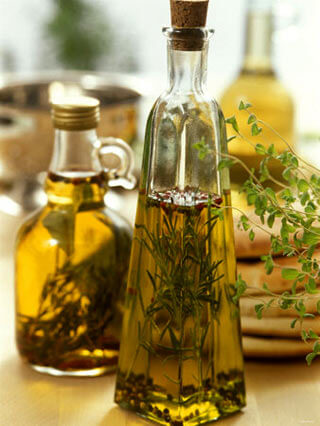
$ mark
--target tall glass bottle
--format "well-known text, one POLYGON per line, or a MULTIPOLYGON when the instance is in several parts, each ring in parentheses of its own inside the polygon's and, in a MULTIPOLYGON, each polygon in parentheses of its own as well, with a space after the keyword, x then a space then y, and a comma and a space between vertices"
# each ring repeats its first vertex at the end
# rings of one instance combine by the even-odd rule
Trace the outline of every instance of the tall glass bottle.
MULTIPOLYGON (((232 216, 231 210, 228 171, 218 172, 218 163, 226 149, 224 118, 216 102, 210 98, 205 87, 208 42, 212 31, 205 29, 203 24, 190 28, 165 28, 164 33, 168 40, 169 87, 155 103, 147 123, 143 162, 133 244, 131 254, 115 399, 118 404, 160 424, 181 425, 202 424, 239 410, 245 403, 242 353, 238 306, 232 299, 236 274, 232 216), (199 146, 204 147, 200 155, 198 151, 199 146)), ((173 11, 183 2, 190 16, 190 5, 202 6, 204 2, 185 2, 173 0, 173 11)))
MULTIPOLYGON (((252 111, 261 119, 277 131, 290 145, 294 145, 294 106, 291 96, 276 75, 272 63, 272 45, 273 29, 272 0, 248 0, 245 52, 242 68, 238 77, 224 93, 221 100, 221 107, 226 117, 236 115, 241 132, 246 138, 251 139, 251 127, 247 125, 248 115, 245 111, 238 112, 238 107, 241 100, 253 105, 252 111)), ((258 170, 261 157, 257 156, 254 147, 240 139, 236 138, 228 144, 229 153, 236 156, 246 163, 249 167, 258 170)), ((263 138, 258 139, 260 144, 274 144, 279 153, 287 149, 287 145, 269 129, 264 126, 263 131, 263 138)), ((247 174, 241 166, 231 169, 231 178, 233 184, 241 183, 247 178, 247 174)), ((272 174, 279 178, 282 172, 277 162, 269 164, 272 174)))
POLYGON ((132 187, 131 165, 131 150, 124 142, 110 138, 98 140, 96 133, 99 117, 99 102, 92 98, 75 98, 53 104, 52 112, 55 131, 55 140, 53 156, 45 185, 48 201, 46 206, 31 216, 20 228, 17 240, 15 273, 16 279, 16 338, 18 350, 23 360, 38 371, 56 375, 95 376, 115 369, 117 365, 122 311, 131 242, 131 229, 127 222, 105 205, 104 198, 109 184, 132 187), (108 159, 109 169, 101 165, 108 159))

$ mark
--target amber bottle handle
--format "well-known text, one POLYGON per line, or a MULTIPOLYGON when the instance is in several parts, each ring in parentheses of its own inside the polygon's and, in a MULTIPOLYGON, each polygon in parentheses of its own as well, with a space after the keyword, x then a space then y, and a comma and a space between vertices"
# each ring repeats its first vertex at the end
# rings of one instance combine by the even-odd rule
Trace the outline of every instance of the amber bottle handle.
POLYGON ((134 167, 134 155, 132 150, 128 144, 121 139, 113 137, 99 137, 99 141, 95 151, 95 155, 108 180, 108 186, 113 187, 119 186, 130 190, 135 188, 136 184, 136 179, 132 172, 134 167))

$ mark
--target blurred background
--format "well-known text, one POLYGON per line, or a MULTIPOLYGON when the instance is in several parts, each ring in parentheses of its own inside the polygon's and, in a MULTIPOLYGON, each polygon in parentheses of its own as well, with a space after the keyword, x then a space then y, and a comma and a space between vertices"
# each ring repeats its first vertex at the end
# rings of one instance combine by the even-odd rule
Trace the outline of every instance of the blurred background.
MULTIPOLYGON (((10 199, 30 210, 43 201, 42 193, 34 191, 35 197, 27 197, 41 173, 47 169, 51 153, 53 135, 48 112, 48 91, 65 91, 73 93, 80 90, 100 97, 104 106, 101 133, 122 137, 130 143, 134 143, 139 165, 146 116, 153 102, 166 85, 166 43, 160 29, 169 24, 169 1, 87 0, 1 0, 0 6, 0 187, 2 196, 10 193, 10 199), (12 190, 15 181, 20 181, 19 189, 12 190)), ((272 54, 274 69, 279 80, 291 96, 295 107, 295 123, 296 141, 298 149, 320 166, 320 119, 320 86, 318 80, 320 69, 320 57, 317 53, 320 47, 320 0, 273 0, 274 28, 272 39, 272 54)), ((208 85, 213 96, 220 100, 224 92, 236 78, 242 65, 245 46, 247 0, 212 0, 209 9, 208 26, 216 30, 209 52, 208 85)), ((19 211, 12 203, 7 212, 19 211)))
MULTIPOLYGON (((2 0, 0 4, 0 73, 10 72, 31 73, 41 70, 78 69, 135 73, 140 76, 157 79, 161 85, 165 85, 166 59, 165 39, 161 35, 161 28, 169 23, 169 1, 129 0, 112 1, 108 0, 27 0, 2 0), (81 53, 85 47, 88 53, 83 57, 81 53)), ((296 99, 298 108, 299 130, 304 131, 318 130, 317 112, 314 103, 319 103, 320 89, 317 79, 320 69, 320 57, 316 54, 320 45, 320 2, 316 0, 274 0, 277 18, 274 40, 274 61, 276 70, 296 99)), ((216 30, 209 57, 209 83, 217 97, 239 70, 244 47, 245 0, 212 0, 209 10, 208 25, 216 30)))

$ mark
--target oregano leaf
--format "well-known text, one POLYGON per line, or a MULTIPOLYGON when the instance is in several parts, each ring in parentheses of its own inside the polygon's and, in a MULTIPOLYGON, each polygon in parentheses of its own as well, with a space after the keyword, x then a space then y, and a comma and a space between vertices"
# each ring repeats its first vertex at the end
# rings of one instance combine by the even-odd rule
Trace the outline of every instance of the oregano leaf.
POLYGON ((233 116, 231 117, 226 119, 225 121, 227 124, 231 124, 232 126, 232 127, 236 133, 239 133, 239 127, 235 116, 233 116))
POLYGON ((317 355, 316 353, 312 352, 310 353, 306 356, 306 360, 309 367, 310 366, 313 360, 317 355))
POLYGON ((252 106, 250 103, 245 103, 241 100, 238 108, 241 112, 241 110, 246 110, 252 106))
POLYGON ((254 114, 250 114, 250 115, 248 119, 248 125, 249 125, 257 121, 257 119, 255 115, 254 114))
POLYGON ((291 268, 283 268, 281 272, 282 278, 286 279, 287 280, 292 280, 296 279, 299 275, 299 271, 295 269, 291 268))
POLYGON ((258 123, 254 123, 251 128, 251 132, 252 136, 257 136, 262 132, 262 128, 261 128, 256 124, 258 123))
POLYGON ((257 315, 257 317, 258 319, 262 319, 262 313, 264 308, 264 304, 257 304, 259 305, 255 305, 255 311, 257 315))

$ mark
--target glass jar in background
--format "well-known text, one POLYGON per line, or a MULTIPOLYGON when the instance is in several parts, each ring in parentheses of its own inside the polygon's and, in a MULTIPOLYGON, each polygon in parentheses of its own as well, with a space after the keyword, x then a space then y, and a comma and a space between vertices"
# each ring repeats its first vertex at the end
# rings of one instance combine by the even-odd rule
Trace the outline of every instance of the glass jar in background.
POLYGON ((132 234, 129 224, 121 217, 106 206, 104 200, 108 185, 119 185, 128 189, 133 188, 135 180, 131 174, 133 164, 132 151, 125 142, 114 138, 97 139, 96 128, 99 121, 99 101, 93 98, 79 97, 52 103, 52 115, 55 132, 54 152, 45 185, 48 202, 43 208, 32 215, 21 227, 17 237, 15 262, 16 300, 16 338, 18 350, 22 358, 36 370, 56 375, 95 376, 114 370, 117 364, 122 313, 122 300, 127 273, 132 234))
MULTIPOLYGON (((245 111, 238 111, 239 102, 250 103, 254 114, 274 129, 281 137, 276 136, 275 132, 263 126, 263 137, 259 138, 259 143, 267 145, 274 143, 276 150, 280 153, 287 149, 287 145, 284 140, 293 147, 295 143, 294 105, 290 94, 276 75, 272 61, 272 42, 274 27, 274 19, 272 11, 273 0, 247 0, 247 13, 245 53, 242 68, 238 77, 226 90, 221 99, 221 107, 226 117, 235 115, 239 124, 240 131, 245 138, 252 140, 251 128, 248 124, 249 114, 245 111)), ((229 153, 239 158, 250 168, 259 169, 261 157, 256 154, 254 146, 237 137, 228 144, 229 153)), ((246 180, 249 174, 239 165, 235 165, 231 170, 231 179, 232 187, 236 188, 246 180)), ((279 167, 278 162, 268 164, 270 172, 275 178, 280 179, 283 169, 279 167)), ((230 128, 230 136, 235 135, 230 128)))

